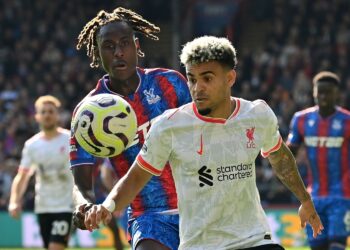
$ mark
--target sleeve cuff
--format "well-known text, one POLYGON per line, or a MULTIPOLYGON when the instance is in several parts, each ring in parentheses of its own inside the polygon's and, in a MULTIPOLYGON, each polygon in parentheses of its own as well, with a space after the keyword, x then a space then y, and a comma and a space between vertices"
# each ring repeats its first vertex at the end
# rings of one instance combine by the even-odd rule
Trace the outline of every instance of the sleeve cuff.
POLYGON ((267 152, 261 151, 261 155, 265 158, 267 158, 270 154, 271 153, 277 151, 281 146, 283 141, 281 137, 282 136, 280 136, 278 141, 276 145, 268 151, 267 152))
POLYGON ((136 161, 141 168, 148 172, 152 174, 152 175, 159 176, 161 175, 162 171, 155 168, 144 160, 141 155, 138 155, 136 159, 136 161))

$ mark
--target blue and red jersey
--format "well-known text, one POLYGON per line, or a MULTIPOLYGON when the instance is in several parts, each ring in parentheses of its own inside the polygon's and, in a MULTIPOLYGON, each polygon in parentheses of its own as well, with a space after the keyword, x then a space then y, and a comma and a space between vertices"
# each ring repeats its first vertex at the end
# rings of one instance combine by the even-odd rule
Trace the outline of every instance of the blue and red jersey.
POLYGON ((336 112, 327 118, 320 117, 318 105, 296 113, 291 122, 291 129, 288 138, 288 144, 295 145, 299 145, 304 142, 306 149, 311 171, 309 188, 311 188, 313 197, 325 197, 329 196, 350 199, 350 111, 339 107, 336 108, 336 112))
MULTIPOLYGON (((109 159, 111 164, 119 177, 124 176, 134 161, 144 142, 147 133, 150 127, 152 120, 164 112, 165 110, 178 107, 191 101, 191 97, 189 91, 186 80, 181 74, 176 71, 162 68, 148 69, 136 68, 140 79, 139 85, 135 93, 123 97, 133 108, 137 116, 138 128, 137 135, 132 145, 121 154, 109 159)), ((170 166, 167 164, 161 176, 157 177, 154 176, 150 181, 137 196, 130 206, 132 215, 136 216, 145 212, 157 212, 169 210, 177 208, 177 196, 170 166)), ((79 167, 79 165, 87 165, 95 164, 96 158, 88 153, 77 143, 76 139, 72 135, 71 140, 71 150, 70 155, 71 167, 79 167)), ((116 94, 108 88, 109 76, 106 75, 98 81, 96 88, 89 93, 88 96, 104 93, 116 94)))

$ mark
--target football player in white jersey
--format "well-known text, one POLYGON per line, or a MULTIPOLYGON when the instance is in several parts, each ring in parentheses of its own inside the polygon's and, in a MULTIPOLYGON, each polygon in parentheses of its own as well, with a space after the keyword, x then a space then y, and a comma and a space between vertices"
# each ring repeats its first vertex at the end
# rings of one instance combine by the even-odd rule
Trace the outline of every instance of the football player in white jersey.
POLYGON ((185 66, 193 102, 176 109, 166 111, 151 127, 144 145, 128 174, 118 182, 102 205, 95 205, 85 215, 85 225, 91 230, 98 227, 100 222, 107 222, 111 217, 111 211, 122 208, 127 205, 152 176, 161 174, 165 162, 169 161, 171 166, 178 196, 178 203, 180 218, 180 249, 284 249, 273 242, 266 216, 260 203, 260 198, 256 185, 255 160, 259 153, 268 158, 278 177, 295 195, 301 203, 299 213, 302 228, 308 223, 312 226, 314 238, 321 233, 323 226, 315 210, 314 205, 299 175, 294 157, 282 140, 278 130, 277 118, 268 105, 262 100, 250 101, 231 96, 231 88, 236 79, 236 50, 226 38, 204 36, 187 43, 182 50, 181 61, 185 66))
POLYGON ((35 191, 35 212, 38 216, 41 235, 46 249, 55 250, 62 250, 67 246, 71 225, 73 206, 72 192, 73 188, 73 178, 70 171, 69 154, 69 147, 70 131, 59 127, 59 108, 61 104, 59 100, 52 96, 40 96, 35 103, 35 118, 40 126, 41 131, 25 142, 18 172, 12 184, 10 201, 8 210, 11 216, 15 218, 19 217, 21 213, 21 203, 23 195, 26 189, 32 172, 35 171, 36 176, 35 191))

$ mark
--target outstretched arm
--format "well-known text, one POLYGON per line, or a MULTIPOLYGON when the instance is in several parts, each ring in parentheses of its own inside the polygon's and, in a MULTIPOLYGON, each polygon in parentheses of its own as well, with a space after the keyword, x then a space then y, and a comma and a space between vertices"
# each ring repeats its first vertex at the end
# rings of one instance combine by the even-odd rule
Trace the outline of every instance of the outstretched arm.
POLYGON ((126 175, 120 179, 109 194, 104 203, 100 205, 95 205, 86 212, 85 219, 85 225, 88 230, 92 230, 98 228, 98 226, 102 221, 106 226, 112 217, 111 213, 116 210, 120 210, 122 209, 132 202, 132 201, 147 183, 153 175, 146 171, 138 165, 136 160, 126 175))
POLYGON ((312 226, 313 230, 313 236, 315 237, 322 232, 323 226, 317 213, 314 207, 313 203, 309 194, 306 189, 298 171, 295 159, 292 153, 286 145, 285 143, 282 143, 280 149, 270 154, 268 158, 272 166, 275 171, 277 176, 288 189, 292 191, 297 198, 301 203, 299 210, 299 214, 301 221, 301 226, 305 227, 306 223, 308 223, 312 226))

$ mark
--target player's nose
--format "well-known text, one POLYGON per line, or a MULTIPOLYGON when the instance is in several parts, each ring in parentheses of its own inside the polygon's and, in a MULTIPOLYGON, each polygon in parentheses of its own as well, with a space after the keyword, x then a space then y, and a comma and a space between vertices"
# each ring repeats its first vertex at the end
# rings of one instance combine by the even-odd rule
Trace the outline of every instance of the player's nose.
POLYGON ((123 57, 124 53, 122 48, 119 46, 115 46, 114 52, 114 56, 117 57, 123 57))

